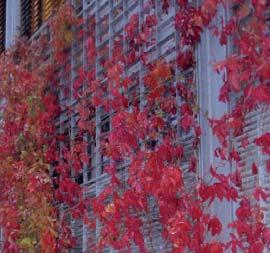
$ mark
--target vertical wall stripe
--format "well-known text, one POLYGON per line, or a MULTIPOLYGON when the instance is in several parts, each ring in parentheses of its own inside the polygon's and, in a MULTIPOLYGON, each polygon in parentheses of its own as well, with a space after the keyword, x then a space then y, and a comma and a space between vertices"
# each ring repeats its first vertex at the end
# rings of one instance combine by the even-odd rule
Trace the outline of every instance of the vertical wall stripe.
POLYGON ((5 47, 7 48, 11 46, 14 42, 15 39, 18 34, 20 23, 20 0, 7 0, 6 3, 6 30, 5 47))

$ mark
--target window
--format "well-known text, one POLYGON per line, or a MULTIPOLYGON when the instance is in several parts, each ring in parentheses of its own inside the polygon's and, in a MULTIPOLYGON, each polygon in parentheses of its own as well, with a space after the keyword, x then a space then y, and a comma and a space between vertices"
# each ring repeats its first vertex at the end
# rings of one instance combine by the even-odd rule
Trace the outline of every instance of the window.
POLYGON ((43 22, 44 21, 46 21, 55 10, 59 7, 62 2, 65 2, 62 0, 43 0, 42 11, 43 22))
POLYGON ((0 53, 2 53, 5 49, 5 39, 6 35, 5 37, 6 31, 5 33, 6 23, 6 0, 1 0, 0 3, 0 53))
POLYGON ((22 0, 21 3, 21 35, 24 36, 29 37, 39 29, 44 21, 46 21, 50 16, 60 5, 63 1, 64 0, 22 0))

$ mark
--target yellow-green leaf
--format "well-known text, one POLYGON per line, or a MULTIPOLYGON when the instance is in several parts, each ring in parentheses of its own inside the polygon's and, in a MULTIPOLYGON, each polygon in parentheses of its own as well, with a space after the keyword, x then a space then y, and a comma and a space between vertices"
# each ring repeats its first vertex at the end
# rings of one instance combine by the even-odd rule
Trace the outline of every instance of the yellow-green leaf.
POLYGON ((31 248, 32 246, 32 242, 31 238, 27 237, 25 238, 23 238, 20 243, 22 247, 27 248, 31 248))

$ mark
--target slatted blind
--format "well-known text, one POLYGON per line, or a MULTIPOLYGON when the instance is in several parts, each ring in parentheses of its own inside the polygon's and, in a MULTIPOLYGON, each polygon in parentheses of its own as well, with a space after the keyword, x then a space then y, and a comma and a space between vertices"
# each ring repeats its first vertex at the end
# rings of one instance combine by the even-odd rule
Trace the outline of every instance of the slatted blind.
POLYGON ((46 21, 50 16, 60 5, 63 1, 64 0, 22 0, 21 3, 21 35, 29 37, 39 29, 44 21, 46 21))
POLYGON ((257 165, 258 157, 258 147, 254 143, 255 138, 258 137, 258 121, 260 116, 257 111, 253 111, 245 114, 245 125, 242 134, 238 137, 232 140, 234 145, 239 153, 241 160, 239 164, 239 168, 241 172, 242 178, 242 194, 248 197, 252 196, 252 194, 256 186, 259 186, 259 175, 254 175, 252 172, 252 165, 255 161, 257 165), (247 140, 249 144, 248 147, 244 148, 242 146, 242 141, 247 140))
MULTIPOLYGON (((235 138, 232 138, 232 143, 236 148, 240 156, 239 168, 241 172, 242 180, 242 189, 241 193, 245 196, 250 199, 252 204, 256 204, 255 203, 253 196, 256 187, 260 187, 265 188, 268 194, 270 189, 270 176, 266 169, 266 161, 269 157, 263 154, 260 148, 256 144, 255 146, 254 140, 264 134, 270 131, 270 115, 269 106, 261 104, 254 110, 246 113, 244 120, 245 120, 245 124, 241 135, 235 138), (252 167, 253 163, 257 164, 258 170, 258 174, 253 174, 252 167), (248 145, 245 149, 242 145, 243 140, 248 141, 248 145)), ((265 203, 262 201, 258 203, 264 210, 264 222, 268 225, 270 225, 270 203, 268 199, 265 203)), ((241 8, 245 8, 245 5, 249 5, 249 1, 244 1, 235 4, 232 10, 236 13, 241 11, 241 8)), ((245 17, 241 18, 240 23, 240 28, 244 29, 248 19, 250 18, 251 10, 245 17)), ((268 24, 269 22, 269 13, 270 9, 269 8, 265 10, 265 19, 268 24)), ((231 101, 232 106, 239 101, 238 96, 233 96, 231 101)), ((233 51, 237 53, 237 49, 234 48, 233 51)))
POLYGON ((31 35, 31 0, 22 0, 21 3, 21 35, 24 36, 30 37, 31 35))
MULTIPOLYGON (((149 1, 145 0, 95 0, 91 1, 84 1, 84 14, 86 17, 95 16, 96 20, 96 46, 97 50, 96 71, 96 76, 102 83, 106 83, 104 76, 106 69, 102 63, 109 58, 114 38, 124 33, 124 28, 127 23, 134 14, 138 13, 142 22, 148 16, 143 12, 144 5, 149 1)), ((174 25, 174 17, 178 7, 174 0, 170 0, 170 7, 167 14, 162 12, 162 1, 155 0, 155 8, 152 9, 152 13, 158 17, 158 28, 153 34, 153 43, 145 48, 151 61, 158 59, 164 59, 168 62, 174 62, 177 54, 177 46, 178 40, 174 25)), ((102 190, 109 184, 110 179, 107 173, 102 173, 102 165, 104 161, 100 152, 100 144, 107 125, 104 120, 106 116, 102 114, 102 110, 96 110, 96 134, 93 146, 93 159, 91 165, 92 177, 88 177, 89 182, 84 180, 85 192, 87 197, 93 198, 99 195, 102 190)), ((159 221, 160 217, 156 202, 153 198, 149 198, 149 210, 148 217, 143 218, 144 224, 143 228, 145 242, 147 249, 152 252, 169 252, 169 246, 165 244, 162 238, 162 228, 159 221), (151 231, 151 238, 149 235, 149 228, 151 231)), ((133 76, 134 84, 130 90, 128 97, 131 109, 133 104, 140 103, 143 108, 145 91, 143 82, 144 72, 143 67, 139 61, 129 64, 125 70, 127 75, 133 76)), ((194 138, 192 132, 186 132, 178 131, 177 137, 177 141, 183 144, 185 155, 183 166, 186 184, 191 189, 196 180, 196 176, 188 172, 189 163, 189 159, 194 153, 194 149, 192 145, 194 138)), ((97 229, 88 230, 82 235, 84 238, 83 250, 93 252, 89 248, 99 240, 101 224, 97 222, 97 229)), ((193 73, 193 68, 183 73, 178 70, 173 79, 175 83, 188 79, 192 79, 193 73)), ((119 178, 124 182, 128 177, 128 169, 129 163, 117 168, 119 178)), ((74 226, 74 236, 81 236, 81 226, 74 226)), ((165 120, 171 123, 171 127, 178 119, 170 119, 166 118, 165 120)), ((132 252, 139 252, 137 247, 133 244, 132 252)), ((118 252, 108 248, 103 252, 118 252)), ((73 252, 79 252, 78 244, 73 252)), ((91 207, 89 207, 89 215, 92 213, 91 207)), ((77 242, 82 243, 79 237, 77 242)))
MULTIPOLYGON (((266 161, 269 157, 263 154, 260 148, 254 144, 254 140, 264 134, 270 131, 270 115, 269 108, 265 105, 260 105, 256 110, 249 112, 245 115, 245 123, 242 134, 232 140, 232 141, 238 152, 240 156, 240 162, 238 167, 241 171, 242 181, 241 194, 245 196, 251 200, 251 204, 255 204, 253 196, 256 187, 261 187, 265 189, 269 195, 270 189, 270 176, 266 169, 266 161), (253 163, 257 164, 258 170, 258 174, 253 174, 252 167, 253 163), (242 147, 243 139, 249 143, 246 148, 242 147)), ((268 199, 266 202, 262 201, 256 204, 258 204, 263 208, 264 212, 264 220, 265 224, 270 225, 270 203, 268 199)))
MULTIPOLYGON (((269 158, 269 155, 267 155, 263 154, 261 150, 259 150, 259 165, 261 170, 260 177, 260 186, 264 188, 266 188, 265 189, 268 195, 270 192, 270 174, 268 170, 266 168, 266 162, 269 158)), ((260 119, 258 124, 259 126, 259 134, 261 135, 265 133, 270 132, 270 113, 269 106, 261 106, 259 114, 260 115, 260 119)), ((264 221, 267 226, 270 226, 270 201, 268 197, 267 201, 262 203, 262 207, 264 208, 264 221)))
POLYGON ((3 231, 0 227, 0 251, 2 249, 3 245, 2 245, 4 240, 3 235, 3 231))
POLYGON ((42 0, 32 0, 31 7, 32 8, 31 13, 31 32, 33 33, 37 31, 41 25, 42 23, 42 0))
POLYGON ((6 24, 5 26, 6 20, 6 0, 1 0, 0 3, 0 53, 2 53, 5 49, 5 32, 6 24))
POLYGON ((53 4, 51 0, 44 0, 43 3, 44 3, 43 8, 43 19, 46 20, 47 20, 50 15, 50 14, 52 11, 53 4))
POLYGON ((64 0, 43 0, 43 6, 42 13, 43 11, 42 17, 43 15, 43 21, 46 21, 55 10, 57 10, 57 9, 63 1, 64 0))

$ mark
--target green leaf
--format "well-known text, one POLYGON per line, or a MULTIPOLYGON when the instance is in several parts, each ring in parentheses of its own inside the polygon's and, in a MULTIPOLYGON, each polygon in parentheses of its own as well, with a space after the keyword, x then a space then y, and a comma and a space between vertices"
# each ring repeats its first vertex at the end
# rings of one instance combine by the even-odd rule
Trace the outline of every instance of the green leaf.
POLYGON ((28 237, 26 237, 22 239, 20 243, 22 247, 27 248, 31 248, 32 246, 32 239, 28 237))

